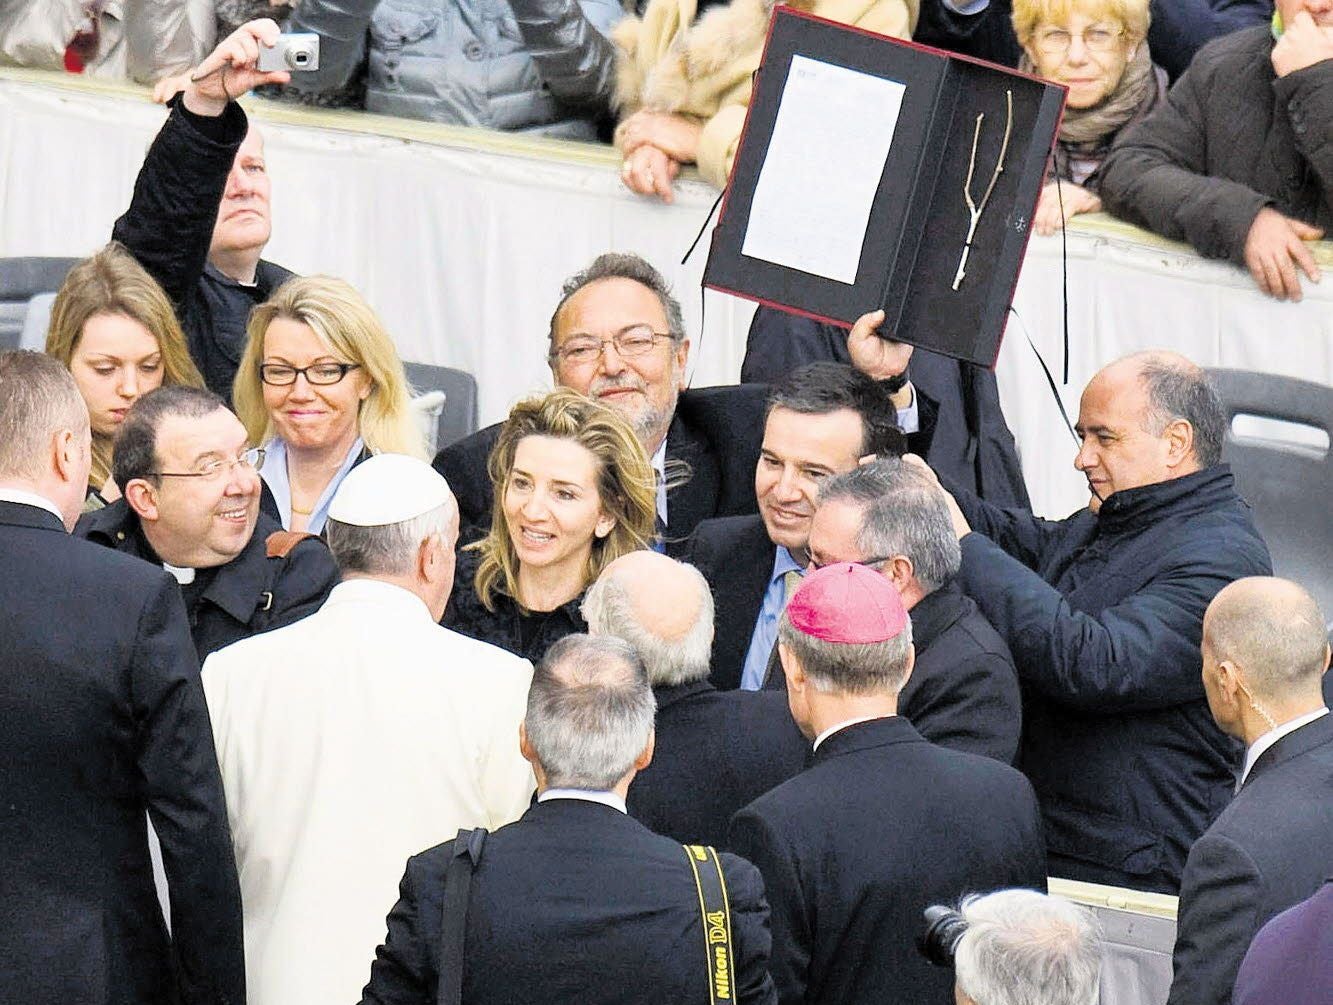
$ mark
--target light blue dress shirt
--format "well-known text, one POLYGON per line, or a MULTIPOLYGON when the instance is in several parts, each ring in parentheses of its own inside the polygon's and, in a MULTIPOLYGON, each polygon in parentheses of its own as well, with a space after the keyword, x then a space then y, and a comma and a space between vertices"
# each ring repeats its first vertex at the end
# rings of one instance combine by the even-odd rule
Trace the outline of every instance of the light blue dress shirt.
MULTIPOLYGON (((291 520, 291 492, 287 466, 287 453, 284 441, 276 437, 265 445, 266 454, 260 474, 273 496, 278 508, 283 528, 289 531, 291 520)), ((342 480, 355 465, 364 448, 363 440, 359 436, 353 444, 342 465, 320 497, 308 518, 306 532, 320 535, 325 525, 329 506, 342 480)))
POLYGON ((752 634, 743 666, 740 689, 755 691, 762 688, 772 650, 777 638, 777 624, 787 601, 784 577, 790 571, 804 572, 804 567, 797 563, 785 547, 776 546, 773 569, 752 634))

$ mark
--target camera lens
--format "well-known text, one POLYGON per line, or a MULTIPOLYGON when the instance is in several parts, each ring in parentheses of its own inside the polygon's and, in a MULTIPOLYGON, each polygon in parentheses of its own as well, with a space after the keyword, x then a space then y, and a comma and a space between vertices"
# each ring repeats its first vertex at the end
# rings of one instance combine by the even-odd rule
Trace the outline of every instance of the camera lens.
POLYGON ((927 929, 917 939, 917 950, 931 963, 938 966, 953 966, 956 946, 968 927, 967 921, 956 911, 941 905, 932 905, 923 911, 927 929))
POLYGON ((298 49, 290 52, 290 57, 292 65, 297 68, 301 68, 307 65, 310 61, 311 57, 309 51, 302 49, 298 49))

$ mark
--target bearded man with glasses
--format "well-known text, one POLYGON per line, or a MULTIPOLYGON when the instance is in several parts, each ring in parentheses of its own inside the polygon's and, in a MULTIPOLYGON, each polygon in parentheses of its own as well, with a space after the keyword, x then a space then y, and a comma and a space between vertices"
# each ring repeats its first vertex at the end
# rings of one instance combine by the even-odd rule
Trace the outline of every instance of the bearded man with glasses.
POLYGON ((216 395, 201 389, 176 386, 153 391, 136 402, 123 424, 113 452, 113 477, 124 498, 78 522, 76 535, 160 565, 173 575, 180 585, 199 659, 237 640, 298 620, 317 609, 338 581, 338 569, 320 538, 283 531, 278 523, 259 509, 261 487, 257 469, 263 462, 263 451, 249 448, 245 428, 216 395))
MULTIPOLYGON (((638 255, 608 252, 566 281, 550 322, 548 360, 555 384, 579 391, 615 409, 634 427, 658 476, 657 516, 662 550, 672 556, 682 555, 685 538, 705 519, 756 514, 754 475, 764 428, 768 387, 760 384, 686 389, 686 370, 690 348, 681 309, 660 272, 638 255)), ((912 349, 874 336, 871 314, 857 328, 861 351, 853 352, 853 365, 881 380, 884 395, 898 411, 899 423, 907 432, 922 431, 910 444, 918 454, 926 451, 934 419, 933 405, 918 401, 910 383, 901 378, 912 349)), ((477 535, 476 528, 489 525, 492 503, 486 461, 499 433, 498 423, 441 450, 433 464, 457 493, 466 542, 477 535)))

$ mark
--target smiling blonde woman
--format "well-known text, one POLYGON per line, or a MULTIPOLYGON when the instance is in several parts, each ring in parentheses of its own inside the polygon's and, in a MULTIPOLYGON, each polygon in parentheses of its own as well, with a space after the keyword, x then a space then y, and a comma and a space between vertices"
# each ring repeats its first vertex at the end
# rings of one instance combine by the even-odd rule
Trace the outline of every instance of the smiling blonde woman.
POLYGON ((255 445, 267 449, 263 469, 265 510, 280 520, 285 529, 318 533, 323 529, 329 504, 343 477, 362 459, 377 453, 400 453, 426 459, 425 440, 410 407, 410 390, 393 341, 369 304, 345 281, 325 276, 291 278, 250 315, 247 345, 232 389, 236 411, 255 445))
POLYGON ((1152 63, 1146 41, 1150 17, 1148 0, 1014 0, 1012 17, 1015 32, 1024 52, 1019 68, 1065 86, 1070 89, 1057 143, 1033 224, 1038 234, 1049 235, 1075 214, 1101 211, 1096 173, 1118 134, 1146 116, 1166 94, 1166 74, 1152 63))

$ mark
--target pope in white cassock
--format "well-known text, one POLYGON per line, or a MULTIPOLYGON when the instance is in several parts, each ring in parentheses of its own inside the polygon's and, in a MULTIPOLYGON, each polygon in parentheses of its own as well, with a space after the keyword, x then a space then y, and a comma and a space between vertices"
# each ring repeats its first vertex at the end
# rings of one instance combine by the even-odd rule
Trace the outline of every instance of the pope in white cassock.
POLYGON ((327 538, 344 576, 321 609, 301 622, 233 644, 209 656, 202 673, 225 790, 243 898, 248 999, 251 1005, 323 1005, 357 1001, 409 856, 455 836, 460 827, 497 828, 520 817, 536 784, 517 742, 532 671, 528 661, 438 626, 451 588, 458 526, 457 505, 445 481, 423 462, 400 455, 378 455, 348 473, 330 507, 327 538))

